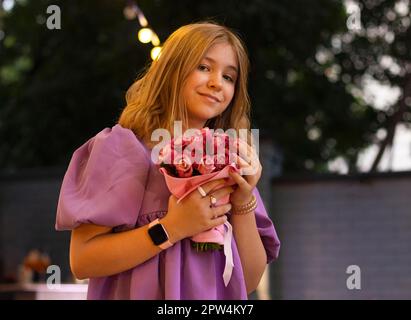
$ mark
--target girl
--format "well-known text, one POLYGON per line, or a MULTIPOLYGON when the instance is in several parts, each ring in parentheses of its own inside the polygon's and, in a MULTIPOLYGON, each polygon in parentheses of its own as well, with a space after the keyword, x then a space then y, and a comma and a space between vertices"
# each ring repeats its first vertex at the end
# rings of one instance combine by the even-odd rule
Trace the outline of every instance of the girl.
MULTIPOLYGON (((278 257, 280 243, 272 223, 268 216, 256 186, 261 174, 261 166, 258 161, 255 175, 242 176, 235 172, 229 173, 236 183, 234 187, 222 187, 224 180, 210 182, 202 185, 202 190, 194 191, 177 205, 177 198, 170 196, 163 177, 151 160, 150 153, 154 143, 150 141, 152 131, 161 127, 172 131, 174 121, 181 120, 184 129, 208 127, 212 129, 245 128, 249 130, 249 101, 247 89, 248 58, 241 40, 228 28, 214 23, 205 22, 183 26, 172 34, 165 43, 160 57, 152 63, 144 75, 130 87, 126 95, 127 104, 115 126, 103 130, 75 151, 63 180, 58 203, 56 230, 71 230, 70 263, 73 274, 80 279, 89 278, 88 299, 247 299, 247 295, 256 289, 267 264, 278 257), (228 220, 233 228, 232 248, 234 267, 230 282, 225 286, 222 276, 225 263, 224 253, 220 251, 198 252, 192 248, 189 237, 224 223, 228 220), (230 194, 230 203, 216 207, 210 207, 209 195, 218 199, 230 194)), ((257 157, 254 149, 242 142, 237 163, 243 168, 249 166, 251 157, 257 157)))

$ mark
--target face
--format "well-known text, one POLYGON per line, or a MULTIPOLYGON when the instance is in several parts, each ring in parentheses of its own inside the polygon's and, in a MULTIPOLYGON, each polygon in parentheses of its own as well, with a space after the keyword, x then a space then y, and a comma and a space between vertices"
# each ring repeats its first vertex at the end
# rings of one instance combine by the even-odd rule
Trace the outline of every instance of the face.
POLYGON ((234 95, 238 72, 238 64, 236 56, 232 46, 226 43, 216 43, 208 49, 197 67, 188 77, 185 85, 182 90, 188 111, 189 123, 189 128, 196 128, 201 129, 207 120, 217 116, 223 112, 231 102, 234 95))

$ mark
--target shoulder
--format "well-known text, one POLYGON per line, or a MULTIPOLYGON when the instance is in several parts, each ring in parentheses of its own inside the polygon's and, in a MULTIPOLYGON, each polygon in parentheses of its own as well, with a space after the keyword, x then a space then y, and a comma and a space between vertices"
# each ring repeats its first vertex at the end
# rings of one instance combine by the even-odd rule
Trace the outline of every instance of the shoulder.
POLYGON ((129 157, 134 155, 139 158, 143 157, 149 159, 149 150, 142 140, 137 137, 131 129, 125 128, 118 123, 111 128, 105 128, 89 140, 89 144, 88 146, 89 152, 95 152, 99 154, 105 153, 118 156, 125 156, 129 157))
POLYGON ((125 128, 119 124, 115 124, 112 128, 105 128, 94 136, 96 142, 104 143, 108 145, 119 146, 129 146, 135 148, 142 149, 146 150, 147 148, 140 138, 138 138, 131 129, 125 128))

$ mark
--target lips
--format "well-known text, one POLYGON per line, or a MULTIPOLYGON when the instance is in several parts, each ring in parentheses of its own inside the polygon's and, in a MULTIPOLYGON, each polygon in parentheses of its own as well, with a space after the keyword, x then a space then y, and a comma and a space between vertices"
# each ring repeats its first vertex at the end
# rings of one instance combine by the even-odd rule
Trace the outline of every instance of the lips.
POLYGON ((200 93, 198 93, 202 96, 207 97, 216 102, 220 102, 220 100, 214 96, 212 95, 200 93))

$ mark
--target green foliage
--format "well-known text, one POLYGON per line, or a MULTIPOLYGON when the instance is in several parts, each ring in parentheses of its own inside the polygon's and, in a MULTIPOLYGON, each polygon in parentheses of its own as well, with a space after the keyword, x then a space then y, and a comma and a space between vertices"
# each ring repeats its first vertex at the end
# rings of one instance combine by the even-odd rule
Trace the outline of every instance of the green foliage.
POLYGON ((224 246, 217 243, 203 242, 202 243, 191 241, 191 244, 194 249, 196 249, 197 252, 205 252, 207 251, 222 250, 224 246))
POLYGON ((3 18, 4 41, 0 43, 0 131, 1 140, 0 167, 11 168, 41 166, 66 165, 74 149, 104 127, 113 125, 125 104, 124 96, 127 89, 139 71, 148 60, 150 48, 138 45, 136 41, 136 23, 124 20, 123 13, 124 2, 107 0, 85 1, 29 1, 24 5, 17 4, 11 13, 3 18), (45 23, 47 15, 46 9, 49 4, 59 5, 62 13, 62 30, 47 30, 45 23))
MULTIPOLYGON (((351 89, 358 86, 358 78, 365 73, 369 64, 378 60, 378 54, 385 51, 400 56, 409 56, 408 34, 399 35, 395 40, 404 47, 395 47, 358 37, 351 43, 343 44, 343 49, 332 54, 332 59, 320 64, 315 57, 320 47, 332 51, 333 36, 346 33, 346 13, 341 1, 325 0, 312 0, 298 1, 278 0, 236 1, 146 0, 137 2, 163 42, 172 31, 185 24, 211 18, 238 31, 247 45, 251 63, 249 86, 252 103, 253 127, 260 128, 261 134, 272 137, 284 155, 284 172, 297 172, 312 170, 319 172, 327 171, 327 161, 341 155, 348 159, 353 171, 358 152, 370 143, 375 133, 383 124, 377 121, 378 112, 354 95, 351 89), (363 59, 363 68, 355 68, 353 54, 363 59), (340 76, 330 77, 333 64, 339 66, 340 76)), ((124 98, 125 91, 149 60, 150 46, 138 43, 136 36, 138 29, 137 21, 126 21, 122 12, 126 1, 100 0, 61 0, 55 1, 41 0, 18 5, 3 20, 4 40, 0 42, 0 166, 8 168, 67 164, 74 149, 103 128, 114 124, 125 103, 124 98), (45 27, 46 9, 49 4, 60 5, 62 12, 62 30, 49 30, 45 27)), ((384 1, 377 7, 364 10, 363 23, 380 23, 378 16, 388 6, 393 6, 393 1, 384 1)), ((384 74, 392 81, 401 85, 400 79, 384 74)))

